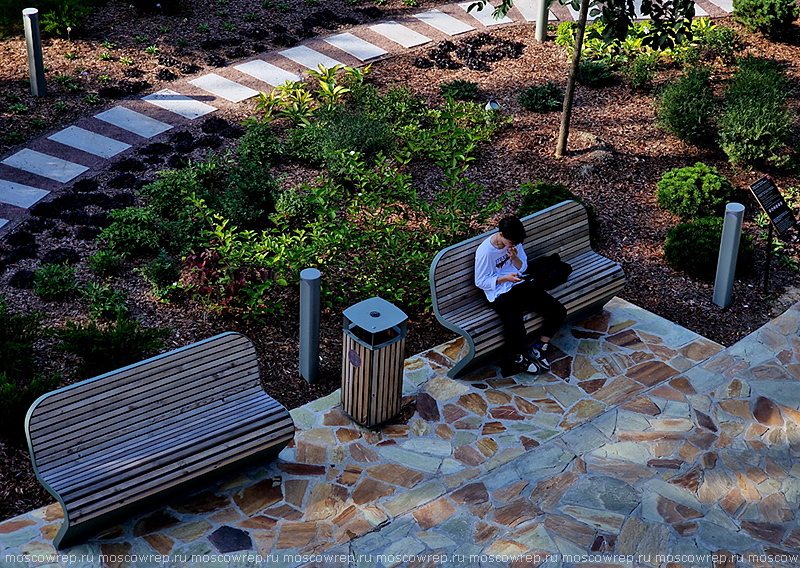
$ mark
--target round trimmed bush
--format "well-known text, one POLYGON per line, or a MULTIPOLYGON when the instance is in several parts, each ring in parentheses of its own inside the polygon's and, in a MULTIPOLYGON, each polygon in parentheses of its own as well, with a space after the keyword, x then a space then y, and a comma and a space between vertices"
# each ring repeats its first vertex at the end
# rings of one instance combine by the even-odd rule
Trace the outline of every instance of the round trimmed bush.
MULTIPOLYGON (((715 277, 723 224, 723 220, 719 218, 701 218, 694 222, 681 224, 670 230, 667 235, 667 239, 663 249, 665 261, 674 269, 685 272, 691 276, 703 279, 710 279, 715 277)), ((752 270, 754 253, 752 239, 746 235, 742 235, 740 242, 736 271, 737 275, 744 274, 752 270)))
POLYGON ((521 106, 527 110, 533 112, 545 112, 560 109, 563 105, 564 91, 549 79, 545 85, 537 86, 532 86, 522 91, 518 96, 518 100, 521 106))
POLYGON ((735 193, 735 189, 725 177, 719 175, 716 169, 699 162, 693 166, 674 169, 664 174, 657 185, 657 200, 658 204, 684 220, 697 219, 710 216, 720 212, 725 204, 735 193))

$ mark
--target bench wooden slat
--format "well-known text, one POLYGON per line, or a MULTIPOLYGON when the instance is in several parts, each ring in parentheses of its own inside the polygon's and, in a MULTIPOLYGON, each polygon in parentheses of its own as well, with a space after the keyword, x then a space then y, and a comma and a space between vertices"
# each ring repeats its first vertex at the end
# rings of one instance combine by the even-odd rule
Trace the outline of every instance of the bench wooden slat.
MULTIPOLYGON (((567 321, 586 316, 598 310, 624 287, 625 281, 624 273, 618 264, 594 252, 591 248, 587 215, 583 206, 573 201, 567 201, 521 219, 527 235, 523 246, 529 261, 540 256, 556 253, 573 266, 573 272, 567 283, 550 292, 564 304, 568 312, 567 321)), ((431 265, 430 282, 435 315, 442 324, 466 337, 470 352, 448 372, 451 377, 462 376, 479 365, 491 362, 492 355, 498 355, 504 341, 503 332, 499 319, 487 300, 483 291, 474 285, 474 258, 477 247, 495 230, 446 248, 438 254, 431 265)), ((543 320, 535 314, 527 314, 524 320, 528 333, 534 333, 543 320)))
POLYGON ((256 352, 249 339, 232 331, 45 395, 33 404, 26 419, 29 448, 37 477, 61 504, 66 518, 53 544, 59 549, 107 527, 108 523, 175 498, 215 480, 220 476, 276 456, 294 436, 294 426, 288 411, 262 390, 256 352))

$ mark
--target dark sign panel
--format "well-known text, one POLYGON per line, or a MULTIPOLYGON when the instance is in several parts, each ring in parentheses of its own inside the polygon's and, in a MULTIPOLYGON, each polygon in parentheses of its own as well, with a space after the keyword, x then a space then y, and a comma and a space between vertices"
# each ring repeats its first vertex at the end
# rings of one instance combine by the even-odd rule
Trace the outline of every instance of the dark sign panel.
POLYGON ((797 222, 792 212, 789 208, 780 192, 772 180, 769 176, 765 176, 750 186, 750 188, 758 202, 773 224, 780 235, 782 236, 791 228, 795 226, 797 222))

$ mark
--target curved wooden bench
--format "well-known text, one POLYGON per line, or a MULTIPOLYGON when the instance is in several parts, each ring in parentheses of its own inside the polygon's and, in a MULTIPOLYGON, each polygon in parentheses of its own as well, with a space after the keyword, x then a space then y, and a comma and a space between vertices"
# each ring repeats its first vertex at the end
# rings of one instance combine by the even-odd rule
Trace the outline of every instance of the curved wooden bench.
POLYGON ((246 336, 229 332, 43 395, 29 409, 26 420, 26 432, 35 473, 46 489, 58 500, 64 510, 64 522, 53 543, 57 548, 69 546, 141 511, 158 506, 207 485, 219 477, 276 457, 294 436, 294 424, 287 410, 262 390, 255 348, 246 336))
MULTIPOLYGON (((566 201, 521 219, 528 235, 523 245, 529 260, 545 255, 558 253, 564 261, 572 265, 573 271, 567 283, 549 292, 567 308, 567 321, 577 320, 601 309, 603 305, 622 290, 626 282, 623 270, 617 263, 592 251, 590 243, 588 218, 583 205, 573 201, 566 201)), ((475 251, 482 241, 496 231, 490 231, 442 250, 433 260, 430 270, 430 283, 435 315, 444 326, 463 336, 468 343, 469 351, 448 373, 452 378, 462 376, 476 368, 490 363, 498 358, 504 341, 501 323, 482 291, 474 284, 474 265, 475 251)), ((526 331, 531 334, 541 326, 542 318, 536 314, 525 314, 526 331)))

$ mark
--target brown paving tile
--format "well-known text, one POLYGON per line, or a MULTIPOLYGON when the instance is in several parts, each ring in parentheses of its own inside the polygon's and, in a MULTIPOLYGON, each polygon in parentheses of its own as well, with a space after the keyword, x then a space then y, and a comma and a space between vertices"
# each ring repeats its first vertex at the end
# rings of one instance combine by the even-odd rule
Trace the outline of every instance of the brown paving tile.
POLYGON ((718 344, 703 338, 701 338, 679 349, 679 352, 687 358, 693 361, 698 362, 705 360, 720 352, 724 348, 718 344))
POLYGON ((306 501, 304 512, 306 520, 319 520, 328 519, 338 514, 345 506, 345 501, 348 496, 348 490, 341 486, 330 483, 317 483, 312 488, 306 501))
POLYGON ((369 478, 364 478, 358 485, 352 495, 352 500, 355 504, 359 505, 375 501, 382 497, 388 496, 394 494, 396 490, 395 487, 369 478))
POLYGON ((794 376, 786 371, 783 367, 775 362, 771 361, 764 364, 753 367, 750 371, 755 377, 758 380, 795 380, 794 376))
POLYGON ((288 462, 279 461, 277 464, 278 469, 288 474, 302 476, 316 476, 325 475, 327 470, 324 466, 308 464, 288 462))
POLYGON ((512 395, 507 392, 494 389, 488 389, 490 390, 484 391, 484 395, 489 404, 496 405, 506 405, 510 403, 512 399, 512 395))
POLYGON ((539 411, 539 407, 527 400, 519 396, 513 396, 513 403, 519 410, 519 411, 528 416, 533 416, 539 411))
POLYGON ((276 507, 264 510, 263 514, 272 518, 288 521, 294 521, 301 520, 304 514, 300 511, 287 504, 283 504, 276 507))
POLYGON ((96 538, 99 540, 114 540, 119 539, 123 537, 125 533, 125 528, 121 525, 116 525, 102 531, 96 538))
POLYGON ((207 513, 221 509, 230 505, 231 501, 228 497, 210 492, 206 492, 193 496, 186 500, 171 505, 170 508, 177 512, 187 514, 200 514, 207 513))
POLYGON ((441 497, 415 510, 412 514, 422 530, 428 530, 437 525, 445 521, 456 513, 456 509, 449 503, 445 497, 441 497))
POLYGON ((693 463, 701 453, 700 449, 688 442, 685 442, 679 451, 679 457, 689 463, 693 463))
POLYGON ((623 409, 642 414, 652 416, 656 416, 661 413, 660 408, 646 396, 639 396, 622 406, 623 409))
POLYGON ((652 459, 647 462, 647 466, 659 469, 669 469, 678 470, 682 467, 685 462, 682 460, 674 458, 669 459, 652 459))
POLYGON ((505 426, 500 422, 494 421, 492 422, 486 422, 483 427, 481 433, 484 435, 490 435, 499 434, 505 432, 506 430, 505 426))
POLYGON ((453 404, 447 404, 442 409, 444 421, 449 424, 451 424, 464 417, 467 416, 467 412, 464 409, 453 404))
POLYGON ((301 439, 296 439, 296 458, 298 462, 309 464, 323 464, 327 462, 327 448, 328 446, 301 439))
POLYGON ((517 500, 496 509, 493 516, 493 521, 498 524, 510 527, 515 527, 542 514, 544 512, 535 506, 529 500, 522 498, 518 498, 517 500))
MULTIPOLYGON (((584 320, 573 324, 573 326, 577 328, 595 331, 604 333, 609 330, 609 325, 611 314, 608 310, 604 310, 584 320)), ((631 325, 636 322, 630 322, 631 325)))
POLYGON ((717 442, 718 437, 715 433, 709 432, 699 432, 690 436, 688 439, 692 445, 701 450, 708 450, 717 442))
POLYGON ((770 477, 781 481, 785 479, 787 475, 786 471, 769 457, 765 457, 765 465, 767 473, 770 477))
POLYGON ((678 432, 658 432, 648 431, 644 432, 634 431, 621 431, 617 432, 617 441, 648 442, 673 441, 685 440, 686 433, 678 432))
POLYGON ((360 433, 356 430, 351 428, 338 428, 336 434, 337 440, 341 443, 345 444, 353 441, 361 437, 360 433))
POLYGON ((626 329, 626 330, 609 336, 605 339, 610 343, 633 351, 642 351, 646 349, 646 346, 639 335, 633 329, 626 329))
POLYGON ((293 523, 289 522, 281 525, 275 545, 275 549, 283 549, 296 548, 308 545, 315 537, 317 533, 317 523, 313 522, 307 522, 293 523))
POLYGON ((590 395, 602 388, 607 381, 607 379, 593 379, 580 382, 578 386, 585 392, 590 395))
POLYGON ((723 410, 729 414, 749 421, 753 421, 755 420, 750 409, 750 402, 747 400, 732 400, 725 400, 720 402, 719 405, 723 410))
POLYGON ((506 487, 497 490, 492 493, 492 498, 497 501, 505 503, 517 498, 520 494, 529 484, 527 481, 519 481, 506 487))
POLYGON ((549 413, 560 414, 563 412, 563 408, 554 400, 550 398, 538 398, 531 401, 538 406, 542 412, 549 413))
POLYGON ((388 438, 407 438, 409 435, 410 428, 406 423, 401 425, 395 425, 387 426, 382 429, 384 435, 388 438))
POLYGON ((559 425, 564 431, 569 430, 580 424, 584 423, 601 414, 606 410, 606 406, 597 401, 584 399, 577 402, 565 415, 559 425))
POLYGON ((168 528, 174 527, 180 523, 179 519, 161 510, 153 513, 139 520, 135 525, 133 529, 133 536, 138 537, 162 531, 168 528))
POLYGON ((274 477, 265 479, 251 486, 242 489, 233 494, 233 498, 235 503, 244 514, 248 516, 252 516, 256 513, 264 509, 281 501, 283 497, 281 481, 281 477, 274 477))
POLYGON ((609 406, 613 406, 630 399, 644 390, 643 386, 625 377, 620 377, 608 383, 593 394, 593 398, 602 402, 609 406))
MULTIPOLYGON (((284 500, 288 503, 298 508, 302 507, 303 502, 309 482, 309 480, 287 480, 284 484, 284 500)), ((265 531, 272 527, 265 527, 265 531)))
POLYGON ((449 425, 445 424, 437 424, 434 429, 434 431, 439 438, 444 439, 451 439, 455 436, 455 432, 449 425))
POLYGON ((596 534, 595 530, 566 516, 552 513, 546 516, 544 523, 545 527, 552 532, 564 538, 585 548, 589 547, 593 544, 596 534))
POLYGON ((0 524, 0 534, 8 534, 36 524, 36 522, 30 519, 14 519, 7 521, 0 524))
POLYGON ((367 474, 374 479, 407 488, 412 488, 425 478, 424 474, 415 470, 396 464, 381 464, 383 465, 372 466, 367 468, 367 474))
POLYGON ((686 472, 673 478, 669 482, 670 484, 684 488, 691 492, 696 492, 698 489, 703 478, 703 473, 699 466, 695 466, 686 472))
POLYGON ((476 442, 476 446, 479 452, 488 458, 495 455, 499 448, 497 442, 493 438, 485 437, 480 439, 476 442))
POLYGON ((520 442, 522 443, 525 450, 528 451, 540 445, 540 443, 536 440, 527 436, 520 436, 520 442))
POLYGON ((275 539, 275 535, 273 531, 256 531, 249 533, 255 543, 258 552, 263 558, 268 558, 273 546, 275 539))
POLYGON ((748 501, 757 501, 761 499, 761 496, 753 482, 748 479, 745 475, 740 472, 735 472, 735 475, 738 482, 739 488, 743 498, 748 501))
POLYGON ((587 469, 592 472, 600 473, 620 480, 630 484, 634 484, 641 479, 649 478, 656 475, 656 471, 650 468, 624 461, 593 457, 587 463, 587 469))
POLYGON ((277 524, 277 520, 264 516, 258 516, 256 517, 249 518, 237 524, 238 527, 255 530, 272 530, 277 524))
POLYGON ((473 535, 473 539, 476 544, 484 544, 495 538, 499 531, 499 528, 495 526, 478 520, 475 524, 473 535))
MULTIPOLYGON (((364 466, 351 463, 347 465, 339 476, 336 481, 341 484, 346 486, 350 486, 355 484, 361 476, 364 466)), ((289 500, 287 496, 287 503, 289 500)))
POLYGON ((471 505, 474 504, 487 502, 489 499, 489 495, 485 485, 481 482, 480 482, 467 485, 450 494, 450 498, 454 503, 462 505, 467 504, 471 505))
POLYGON ((718 456, 716 452, 707 452, 702 455, 700 463, 701 467, 705 469, 710 469, 715 466, 718 459, 718 456))
POLYGON ((782 427, 784 424, 783 419, 777 405, 771 400, 764 397, 758 397, 753 408, 753 415, 758 422, 769 427, 782 427))
POLYGON ((572 357, 566 357, 551 363, 551 373, 558 377, 562 379, 568 379, 572 374, 572 357))
POLYGON ((437 401, 430 395, 424 392, 418 392, 416 399, 416 411, 422 419, 431 422, 438 422, 440 419, 440 414, 437 401))
POLYGON ((800 530, 796 529, 791 531, 786 537, 783 542, 784 545, 792 549, 796 550, 800 550, 800 530))
POLYGON ((349 445, 349 451, 351 456, 354 461, 362 463, 375 463, 381 461, 379 454, 374 450, 357 442, 349 445))
POLYGON ((461 446, 454 449, 453 457, 460 462, 472 467, 480 465, 486 461, 486 457, 472 447, 470 446, 461 446))
POLYGON ((352 426, 353 420, 348 416, 344 412, 341 408, 337 407, 328 411, 323 418, 323 425, 330 426, 352 426))
POLYGON ((473 392, 461 396, 456 403, 456 404, 479 416, 485 416, 487 411, 488 406, 486 401, 480 394, 473 392))
POLYGON ((54 540, 57 534, 61 527, 61 523, 57 524, 51 524, 40 528, 40 532, 43 538, 50 541, 54 540))
POLYGON ((741 528, 751 536, 759 540, 776 544, 780 543, 784 536, 786 528, 783 524, 752 521, 741 521, 741 528))
POLYGON ((174 540, 163 534, 153 534, 144 536, 143 539, 157 552, 163 556, 168 556, 171 552, 174 544, 174 540))
POLYGON ((647 361, 629 369, 626 373, 626 377, 630 378, 646 386, 650 387, 663 382, 679 373, 677 371, 662 361, 647 361))
POLYGON ((369 522, 362 518, 356 518, 334 531, 334 537, 337 543, 340 544, 347 542, 370 531, 374 528, 369 522))
POLYGON ((794 512, 783 494, 779 492, 767 496, 762 501, 758 503, 758 507, 761 514, 766 522, 785 523, 791 521, 794 516, 794 512))
POLYGON ((497 420, 516 420, 514 421, 524 420, 525 418, 515 407, 508 405, 501 406, 497 406, 490 409, 489 413, 491 417, 497 420))

